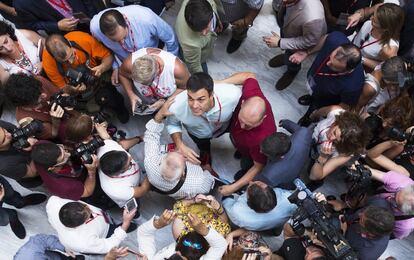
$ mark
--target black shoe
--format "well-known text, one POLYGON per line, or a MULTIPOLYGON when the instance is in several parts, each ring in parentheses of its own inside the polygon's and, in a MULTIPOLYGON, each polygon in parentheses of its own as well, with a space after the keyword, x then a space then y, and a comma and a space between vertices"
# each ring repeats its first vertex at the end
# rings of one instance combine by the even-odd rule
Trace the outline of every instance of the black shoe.
POLYGON ((241 154, 238 150, 236 150, 233 156, 234 158, 238 160, 241 159, 242 155, 241 154))
POLYGON ((26 235, 26 231, 24 226, 23 225, 17 217, 17 213, 13 219, 10 219, 10 226, 14 234, 20 239, 24 239, 26 235))
POLYGON ((312 100, 312 96, 310 95, 305 95, 301 96, 298 100, 298 103, 301 105, 305 106, 309 106, 311 104, 312 100))
MULTIPOLYGON (((46 202, 47 197, 46 195, 39 193, 34 193, 23 197, 24 203, 23 207, 31 205, 35 205, 43 203, 45 200, 46 202)), ((18 208, 20 207, 15 207, 18 208)))
POLYGON ((284 54, 280 54, 274 57, 270 60, 269 59, 268 65, 273 68, 280 67, 284 65, 285 65, 284 60, 284 54))
POLYGON ((294 73, 287 71, 282 76, 277 82, 275 86, 276 89, 280 91, 286 89, 293 81, 297 73, 294 73))
POLYGON ((116 110, 115 111, 117 117, 119 121, 123 124, 127 123, 129 120, 129 116, 130 118, 129 112, 125 107, 123 104, 122 107, 116 110))
POLYGON ((239 48, 241 45, 243 41, 244 40, 237 40, 233 38, 232 37, 227 46, 226 52, 230 54, 234 52, 239 49, 239 48))
POLYGON ((136 230, 138 226, 134 223, 130 223, 130 225, 126 232, 127 233, 128 233, 132 232, 136 230))
POLYGON ((303 117, 299 119, 298 124, 299 125, 303 127, 308 127, 312 122, 310 118, 305 115, 304 117, 303 115, 303 117))
POLYGON ((39 186, 43 184, 43 182, 39 175, 38 177, 30 178, 24 178, 20 180, 17 181, 20 185, 26 188, 31 189, 39 186))

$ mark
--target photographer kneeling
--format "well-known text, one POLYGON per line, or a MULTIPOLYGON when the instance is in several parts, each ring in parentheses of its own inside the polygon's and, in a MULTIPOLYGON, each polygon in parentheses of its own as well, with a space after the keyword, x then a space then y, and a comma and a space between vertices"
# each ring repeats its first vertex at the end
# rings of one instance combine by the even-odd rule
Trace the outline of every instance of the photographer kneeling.
MULTIPOLYGON (((41 177, 46 188, 51 194, 65 199, 78 200, 82 200, 92 205, 103 206, 100 200, 101 196, 95 192, 96 180, 96 174, 98 162, 96 155, 92 155, 87 152, 82 153, 82 164, 80 158, 76 158, 70 154, 63 144, 57 144, 47 141, 40 141, 33 146, 31 154, 32 159, 34 163, 38 173, 41 177)), ((80 148, 83 152, 86 149, 80 148)))
POLYGON ((76 109, 83 110, 92 113, 102 110, 115 113, 121 123, 126 123, 129 119, 129 111, 125 108, 123 96, 112 86, 110 79, 110 72, 112 64, 114 58, 110 51, 89 34, 75 31, 69 33, 64 36, 56 34, 48 36, 45 44, 46 48, 43 52, 43 66, 46 73, 49 78, 54 84, 68 93, 76 97, 78 102, 76 109))
POLYGON ((67 106, 56 100, 58 88, 49 81, 42 77, 23 74, 12 74, 9 78, 5 85, 5 92, 8 99, 16 108, 16 120, 19 121, 24 118, 30 117, 41 121, 43 125, 42 131, 35 136, 38 138, 44 140, 51 140, 57 138, 63 140, 64 136, 63 132, 66 121, 69 117, 69 115, 77 112, 67 110, 73 110, 73 107, 67 106))

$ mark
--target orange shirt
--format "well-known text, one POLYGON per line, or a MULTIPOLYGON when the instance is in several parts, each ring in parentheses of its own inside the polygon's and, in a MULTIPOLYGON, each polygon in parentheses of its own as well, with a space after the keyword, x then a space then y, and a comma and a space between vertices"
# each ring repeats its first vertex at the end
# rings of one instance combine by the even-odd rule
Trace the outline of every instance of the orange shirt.
MULTIPOLYGON (((89 54, 91 61, 89 65, 90 67, 94 67, 100 64, 103 59, 111 55, 110 50, 106 48, 103 44, 93 37, 90 34, 78 31, 77 31, 67 33, 64 37, 70 41, 76 42, 83 50, 89 54)), ((44 70, 49 78, 54 84, 60 88, 62 88, 66 85, 65 77, 61 75, 58 69, 57 64, 55 60, 48 52, 45 47, 42 54, 42 62, 44 70)), ((87 57, 85 53, 81 50, 75 49, 76 56, 75 60, 73 64, 64 63, 62 67, 66 70, 69 65, 71 68, 75 68, 86 63, 87 57)))

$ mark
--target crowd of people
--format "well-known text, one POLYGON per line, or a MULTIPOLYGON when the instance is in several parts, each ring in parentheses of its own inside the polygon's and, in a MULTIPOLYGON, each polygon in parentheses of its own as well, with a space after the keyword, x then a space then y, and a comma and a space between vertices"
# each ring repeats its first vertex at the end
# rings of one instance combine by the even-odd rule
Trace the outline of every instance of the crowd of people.
POLYGON ((174 0, 139 1, 63 0, 11 0, 0 2, 0 12, 4 17, 0 22, 0 111, 13 107, 18 126, 0 119, 0 225, 8 226, 19 239, 26 238, 26 230, 16 209, 45 203, 48 221, 58 235, 40 234, 32 236, 16 253, 14 259, 82 259, 88 255, 98 255, 110 260, 133 254, 139 259, 209 259, 271 260, 276 259, 347 259, 376 260, 382 255, 391 239, 405 239, 414 229, 414 51, 414 0, 389 1, 347 0, 274 0, 272 6, 280 30, 263 37, 263 44, 283 51, 267 63, 272 68, 286 66, 286 70, 275 84, 275 92, 295 87, 293 82, 306 58, 314 58, 306 76, 307 93, 291 106, 307 106, 308 110, 297 123, 288 118, 275 118, 272 111, 274 106, 261 91, 259 76, 249 72, 237 72, 224 79, 214 79, 209 75, 207 64, 214 51, 215 42, 225 30, 231 30, 231 38, 226 47, 227 55, 237 55, 264 4, 264 0, 174 0), (240 168, 231 182, 213 168, 211 140, 227 133, 234 147, 234 158, 240 161, 240 168), (146 221, 140 214, 141 201, 151 191, 177 200, 172 208, 146 221), (132 116, 148 118, 143 136, 127 137, 116 125, 129 124, 132 116), (328 175, 347 190, 341 196, 317 192, 328 175), (155 241, 157 230, 170 225, 175 242, 160 250, 155 241), (160 17, 161 9, 181 4, 173 28, 160 17), (29 189, 43 185, 47 194, 36 192, 23 197, 7 180, 29 189), (262 236, 278 236, 283 232, 284 242, 278 250, 267 245, 262 236), (122 246, 127 234, 136 230, 138 252, 122 246), (140 159, 129 150, 140 143, 144 144, 144 156, 140 159), (122 211, 122 223, 116 223, 108 211, 122 211), (160 142, 165 131, 170 137, 171 143, 160 142), (4 203, 16 208, 2 207, 4 203))

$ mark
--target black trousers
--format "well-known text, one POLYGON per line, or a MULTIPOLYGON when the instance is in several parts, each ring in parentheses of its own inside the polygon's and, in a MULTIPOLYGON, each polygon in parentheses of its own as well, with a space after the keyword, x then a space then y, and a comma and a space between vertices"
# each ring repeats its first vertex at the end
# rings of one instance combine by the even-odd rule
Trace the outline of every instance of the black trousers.
POLYGON ((17 208, 20 208, 24 206, 24 200, 20 193, 16 192, 9 183, 4 177, 0 176, 0 182, 3 186, 3 188, 5 193, 4 197, 2 201, 0 201, 0 226, 4 226, 8 225, 11 219, 15 219, 17 218, 17 214, 16 210, 12 209, 4 208, 2 207, 3 203, 13 206, 17 208))
POLYGON ((199 138, 193 135, 189 134, 189 135, 191 138, 195 143, 200 151, 200 156, 202 156, 202 154, 206 153, 210 154, 211 150, 211 138, 199 138))

